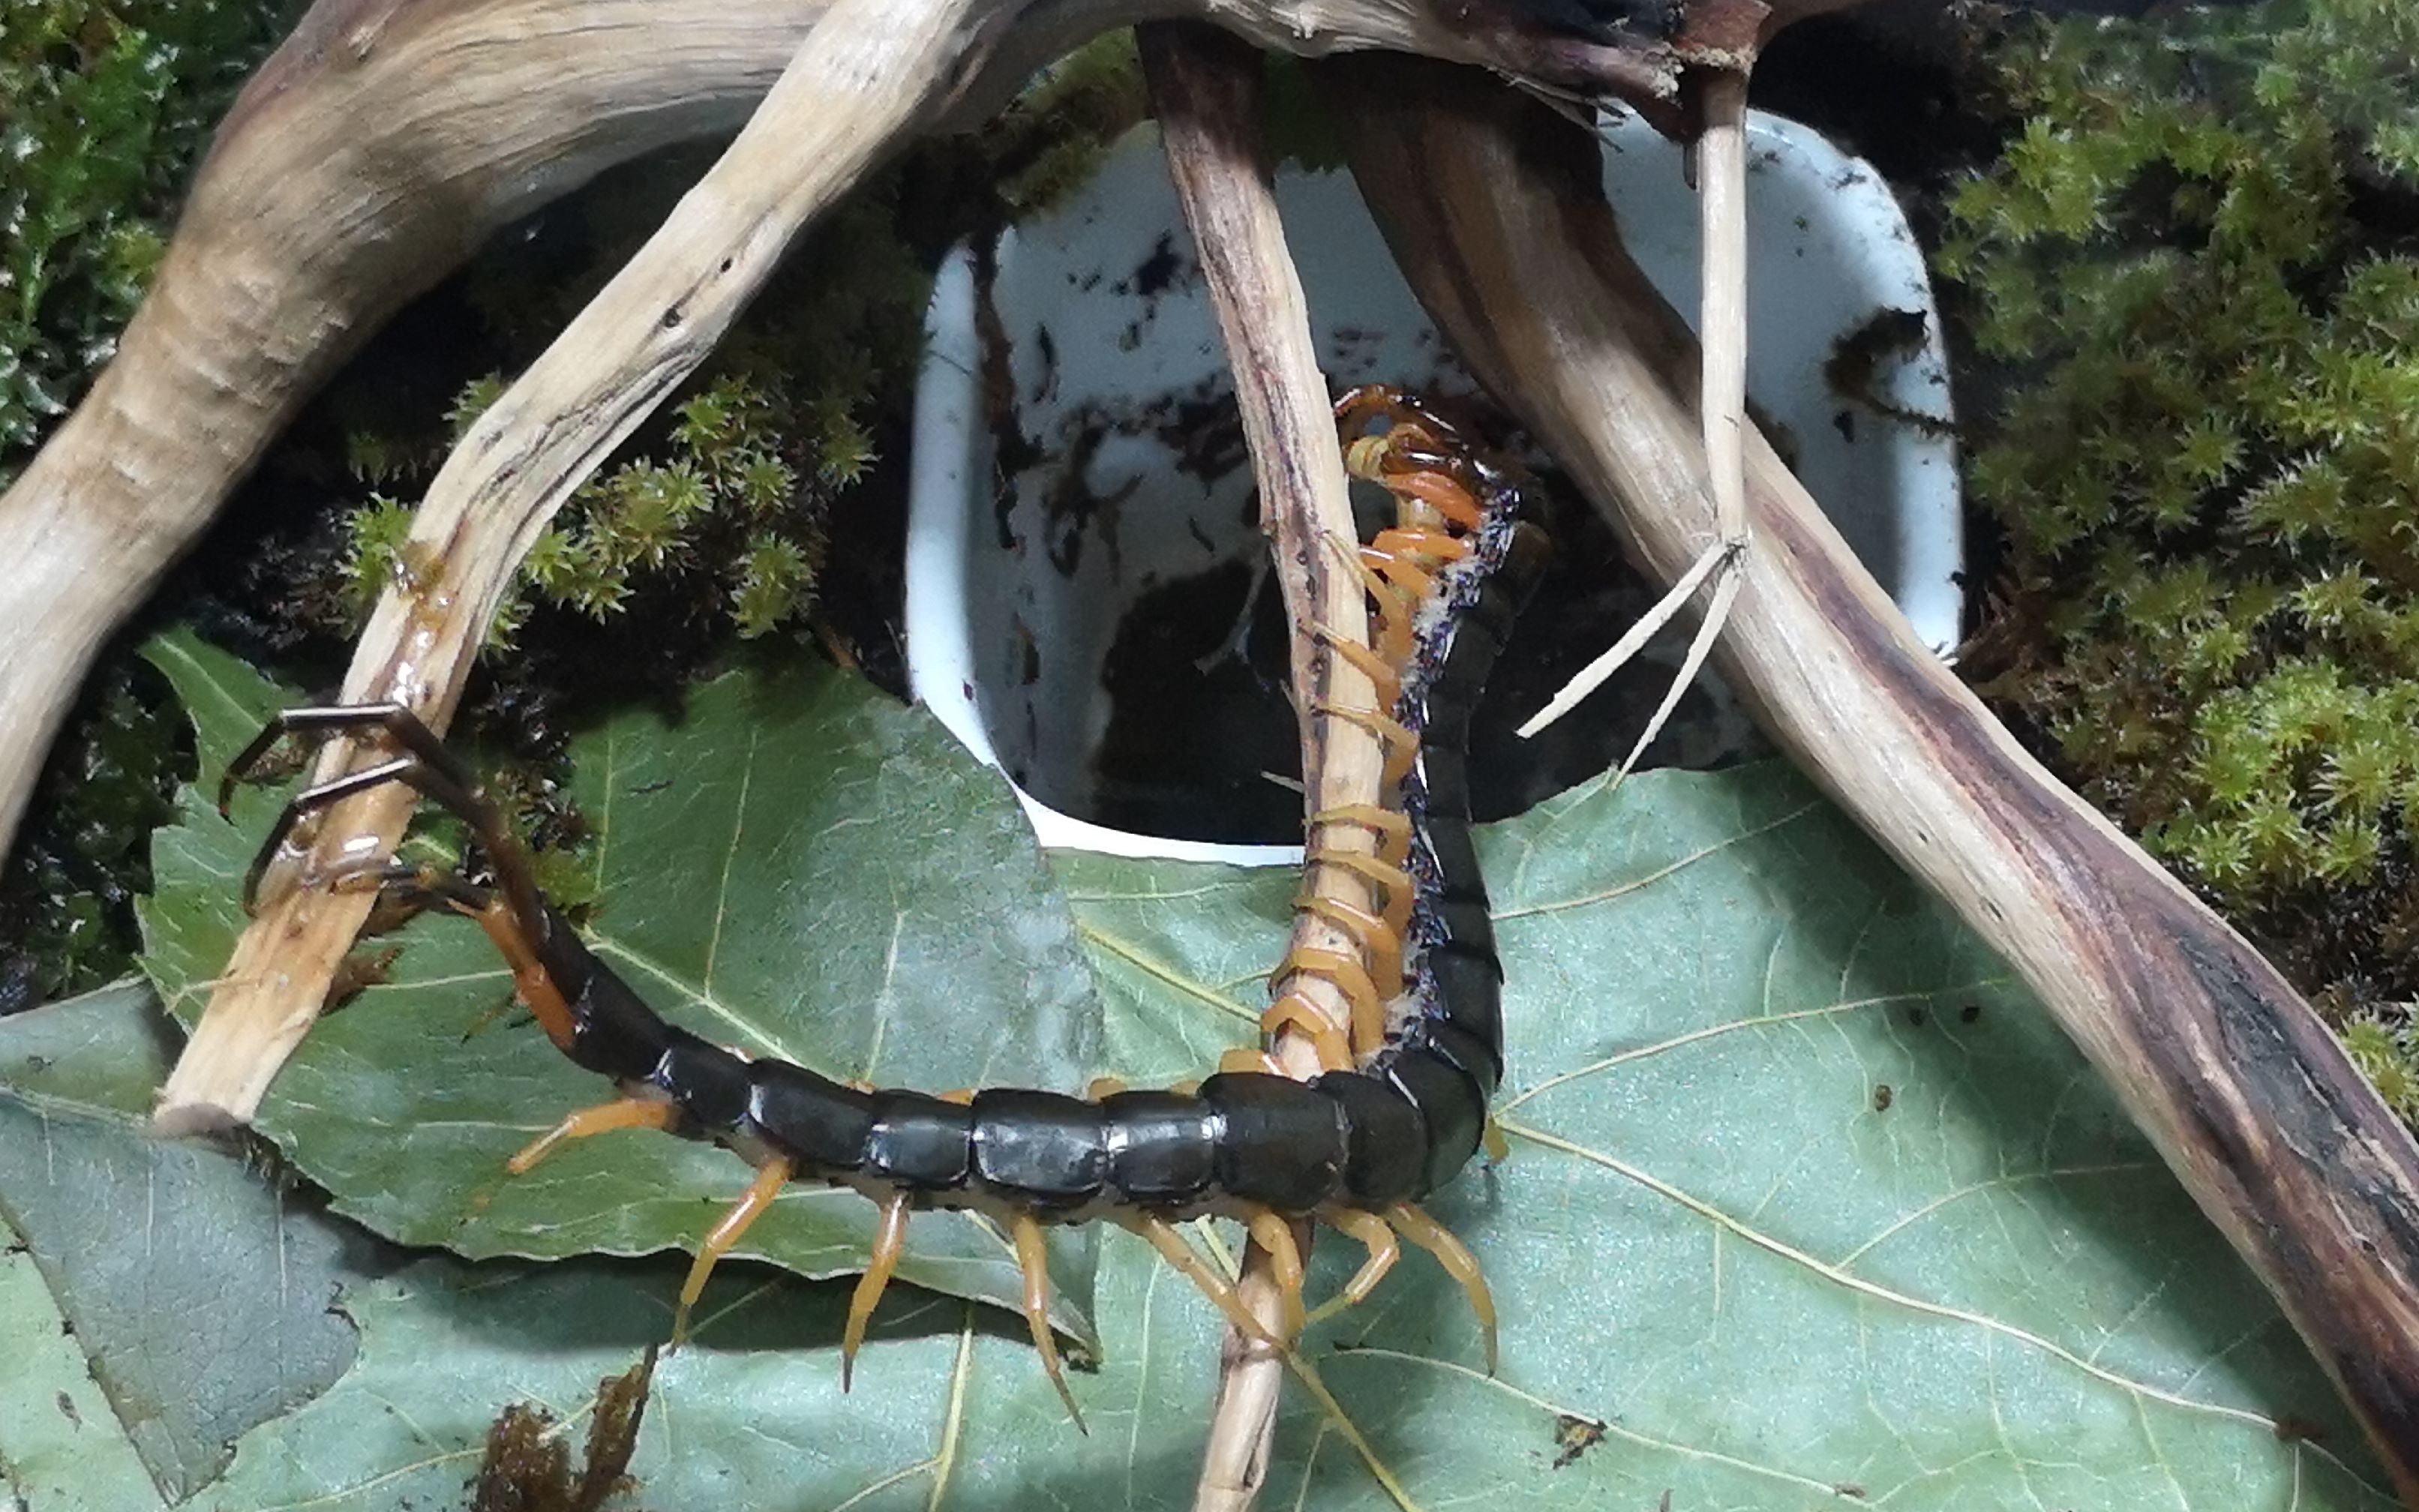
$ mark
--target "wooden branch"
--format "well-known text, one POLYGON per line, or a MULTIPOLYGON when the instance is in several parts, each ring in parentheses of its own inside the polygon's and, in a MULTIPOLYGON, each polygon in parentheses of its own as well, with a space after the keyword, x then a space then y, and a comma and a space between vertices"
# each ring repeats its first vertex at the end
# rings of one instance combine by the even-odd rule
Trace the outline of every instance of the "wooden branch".
MULTIPOLYGON (((806 221, 948 100, 985 41, 979 0, 834 0, 747 127, 642 249, 517 382, 481 416, 433 483, 409 538, 434 570, 382 595, 344 685, 347 701, 398 699, 441 730, 459 698, 479 641, 522 556, 563 500, 636 424, 707 355, 806 221)), ((169 1131, 245 1119, 314 1017, 327 982, 366 917, 371 898, 290 885, 269 894, 162 1092, 158 1122, 169 1131)), ((347 855, 395 846, 415 801, 411 790, 392 785, 330 810, 300 873, 306 880, 347 855)), ((320 762, 322 779, 357 763, 352 742, 335 743, 320 762)))
MULTIPOLYGON (((2251 947, 2106 821, 2043 770, 1924 646, 1759 436, 1747 443, 1750 548, 1721 663, 1769 733, 1911 872, 1928 883, 2013 964, 2110 1083, 2198 1203, 2270 1288, 2378 1446, 2408 1505, 2419 1506, 2419 1149, 2299 995, 2251 947)), ((1599 191, 1595 145, 1468 70, 1377 62, 1329 65, 1321 80, 1343 98, 1357 175, 1413 285, 1464 356, 1575 475, 1651 570, 1669 581, 1691 563, 1715 522, 1695 403, 1698 354, 1686 328, 1631 264, 1599 191)))
POLYGON ((610 165, 670 142, 737 127, 771 84, 826 0, 323 0, 254 76, 220 129, 146 301, 93 389, 0 501, 0 536, 9 547, 0 576, 0 624, 41 632, 0 636, 0 853, 5 855, 51 740, 94 656, 206 526, 300 403, 384 320, 502 224, 610 165))
MULTIPOLYGON (((1366 645, 1369 638, 1364 588, 1346 565, 1358 546, 1341 447, 1301 284, 1279 218, 1260 131, 1261 58, 1250 45, 1199 23, 1165 23, 1137 29, 1141 54, 1180 204, 1200 258, 1228 359, 1289 624, 1291 678, 1302 731, 1306 816, 1346 806, 1379 803, 1383 755, 1374 734, 1348 721, 1313 715, 1317 699, 1356 708, 1375 707, 1376 689, 1364 673, 1326 651, 1310 635, 1315 624, 1366 645)), ((1195 1512, 1240 1512, 1255 1502, 1266 1475, 1285 1371, 1282 1358, 1228 1330, 1195 1512)), ((1285 1337, 1284 1309, 1268 1254, 1256 1242, 1247 1247, 1240 1288, 1246 1304, 1274 1337, 1285 1337)), ((1328 979, 1297 973, 1271 985, 1276 995, 1300 991, 1339 1029, 1349 1028, 1349 1004, 1328 979)), ((1353 953, 1358 942, 1316 913, 1297 912, 1292 948, 1353 953)), ((1288 1026, 1270 1048, 1286 1072, 1305 1080, 1322 1070, 1311 1039, 1288 1026)), ((1320 867, 1322 891, 1375 912, 1380 903, 1357 872, 1320 867)), ((1377 838, 1364 825, 1315 829, 1315 845, 1374 856, 1377 838)), ((1313 1227, 1296 1225, 1296 1247, 1307 1257, 1313 1227)))

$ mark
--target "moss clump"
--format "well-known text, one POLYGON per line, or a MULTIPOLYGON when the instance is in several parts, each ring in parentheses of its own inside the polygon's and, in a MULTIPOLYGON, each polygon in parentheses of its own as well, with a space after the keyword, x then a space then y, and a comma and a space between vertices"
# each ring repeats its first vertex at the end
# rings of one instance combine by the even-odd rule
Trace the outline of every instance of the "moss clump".
POLYGON ((2412 996, 2419 983, 2419 881, 2411 827, 2419 810, 2419 9, 2400 0, 2309 0, 2180 10, 2152 25, 2073 23, 2026 30, 2008 51, 2010 84, 2030 118, 1998 167, 1954 193, 1943 266, 1977 304, 1976 344, 2014 376, 1971 471, 1975 496, 2006 525, 2011 554, 2009 614, 1985 643, 2013 644, 1984 690, 2055 745, 2054 757, 2085 792, 2338 1005, 2412 996))
POLYGON ((110 354, 162 250, 163 219, 178 185, 247 69, 272 43, 292 6, 285 0, 8 0, 0 8, 0 487, 6 487, 46 419, 62 413, 110 354))

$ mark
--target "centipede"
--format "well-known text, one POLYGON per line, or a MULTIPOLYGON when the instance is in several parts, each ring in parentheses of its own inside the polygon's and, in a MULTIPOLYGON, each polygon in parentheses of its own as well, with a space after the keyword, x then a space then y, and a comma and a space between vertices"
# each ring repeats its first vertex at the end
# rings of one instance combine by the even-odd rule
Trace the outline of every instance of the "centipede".
POLYGON ((1503 1075, 1502 973, 1471 826, 1467 738, 1476 700, 1547 558, 1544 532, 1525 518, 1518 479, 1426 403, 1394 388, 1352 389, 1335 402, 1348 471, 1390 494, 1396 517, 1365 546, 1339 548, 1371 608, 1368 642, 1312 626, 1315 640, 1364 674, 1377 695, 1365 708, 1315 699, 1304 712, 1366 729, 1382 751, 1381 801, 1309 813, 1304 876, 1359 875, 1354 902, 1307 883, 1294 907, 1333 924, 1353 949, 1291 949, 1274 975, 1262 1043, 1289 1029, 1311 1035, 1324 1070, 1307 1081, 1281 1074, 1264 1048, 1233 1051, 1200 1083, 1149 1090, 1096 1081, 1084 1096, 1021 1088, 936 1093, 845 1081, 777 1058, 746 1057, 668 1021, 596 955, 537 885, 530 853, 462 760, 403 703, 298 706, 276 715, 225 770, 219 806, 282 739, 382 741, 389 755, 299 792, 283 809, 245 876, 246 905, 307 819, 346 797, 397 782, 464 822, 485 865, 481 876, 387 856, 353 858, 308 879, 334 890, 373 889, 473 918, 509 964, 516 993, 559 1052, 613 1085, 612 1099, 568 1114, 507 1162, 522 1174, 569 1140, 645 1129, 720 1145, 751 1165, 754 1179, 701 1242, 678 1298, 674 1343, 716 1264, 791 1182, 854 1188, 878 1209, 870 1256, 852 1298, 840 1347, 843 1386, 918 1211, 972 1211, 1000 1227, 1019 1261, 1024 1314, 1041 1362, 1075 1425, 1083 1425, 1050 1325, 1044 1228, 1100 1221, 1117 1224, 1145 1240, 1248 1338, 1280 1350, 1308 1324, 1296 1222, 1323 1224, 1361 1245, 1366 1258, 1319 1315, 1366 1300, 1410 1243, 1431 1254, 1461 1287, 1481 1326, 1488 1373, 1496 1366, 1495 1304, 1474 1255, 1420 1204, 1456 1178, 1489 1136, 1489 1106, 1503 1075), (1284 1299, 1283 1337, 1262 1325, 1177 1226, 1206 1215, 1235 1220, 1270 1253, 1284 1299), (1349 1026, 1333 1026, 1300 984, 1323 978, 1349 1007, 1349 1026), (1375 849, 1337 845, 1334 835, 1354 826, 1375 835, 1375 849))

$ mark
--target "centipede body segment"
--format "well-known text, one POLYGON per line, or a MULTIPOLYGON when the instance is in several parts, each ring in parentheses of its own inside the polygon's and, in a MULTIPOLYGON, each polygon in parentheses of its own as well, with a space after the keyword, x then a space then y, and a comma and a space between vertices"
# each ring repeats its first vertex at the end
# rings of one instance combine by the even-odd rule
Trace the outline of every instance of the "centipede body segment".
POLYGON ((1190 1090, 1095 1087, 1093 1096, 999 1088, 949 1097, 853 1084, 778 1059, 749 1059, 666 1021, 594 955, 538 889, 520 842, 457 758, 400 704, 298 708, 280 716, 229 769, 229 786, 281 736, 384 735, 402 754, 305 790, 288 804, 247 876, 246 901, 296 825, 331 802, 387 781, 402 781, 468 822, 495 875, 492 886, 387 860, 319 882, 380 886, 475 918, 511 964, 518 991, 557 1049, 614 1085, 615 1098, 565 1118, 509 1163, 524 1172, 566 1140, 652 1128, 731 1148, 757 1169, 749 1188, 701 1244, 682 1295, 675 1337, 713 1267, 789 1182, 853 1187, 880 1209, 871 1261, 855 1293, 841 1345, 844 1381, 917 1211, 967 1210, 988 1216, 1008 1237, 1025 1274, 1024 1309, 1046 1369, 1074 1415, 1050 1326, 1041 1235, 1046 1226, 1110 1220, 1140 1235, 1250 1337, 1276 1345, 1174 1226, 1206 1214, 1239 1220, 1276 1256, 1292 1329, 1306 1318, 1290 1221, 1321 1220, 1364 1247, 1366 1260, 1328 1311, 1368 1296, 1409 1243, 1432 1254, 1471 1295, 1494 1368, 1494 1308, 1474 1257, 1416 1204, 1455 1178, 1480 1146, 1503 1067, 1500 969, 1471 832, 1465 740, 1477 693, 1543 563, 1542 535, 1518 518, 1514 483, 1428 409, 1391 390, 1354 390, 1337 404, 1353 470, 1394 493, 1399 518, 1357 561, 1373 607, 1373 647, 1323 639, 1371 677, 1380 706, 1331 710, 1377 733, 1388 750, 1386 801, 1312 814, 1311 872, 1337 867, 1371 884, 1373 908, 1306 890, 1300 906, 1341 926, 1354 949, 1294 951, 1279 969, 1268 1027, 1298 1024, 1315 1033, 1330 1069, 1307 1083, 1271 1073, 1248 1051, 1190 1090), (1282 984, 1306 973, 1335 982, 1354 1008, 1349 1031, 1337 1031, 1282 984), (1374 834, 1375 855, 1320 843, 1321 831, 1344 825, 1374 834))

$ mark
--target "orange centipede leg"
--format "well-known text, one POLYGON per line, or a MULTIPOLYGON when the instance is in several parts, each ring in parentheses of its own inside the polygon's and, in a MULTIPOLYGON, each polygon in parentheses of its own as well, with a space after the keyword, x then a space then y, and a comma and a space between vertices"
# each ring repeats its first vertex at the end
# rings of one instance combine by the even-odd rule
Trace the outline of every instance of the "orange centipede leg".
POLYGON ((1089 1433, 1067 1382, 1048 1314, 1051 1296, 1046 1250, 1040 1224, 1029 1214, 1018 1214, 1010 1225, 1023 1279, 1023 1309, 1048 1374, 1079 1432, 1089 1433))
POLYGON ((526 1173, 566 1140, 582 1138, 615 1130, 639 1128, 669 1130, 676 1125, 680 1116, 678 1107, 669 1101, 626 1097, 576 1111, 515 1154, 507 1163, 507 1170, 516 1177, 526 1173))
POLYGON ((1287 1027, 1298 1029, 1312 1040, 1322 1069, 1333 1071, 1350 1070, 1354 1064, 1352 1041, 1308 997, 1297 992, 1284 995, 1260 1017, 1260 1029, 1266 1041, 1271 1042, 1287 1027))
POLYGON ((954 1089, 934 1094, 940 1101, 963 1106, 971 1106, 976 1095, 976 1088, 966 1088, 954 1089))
POLYGON ((1305 855, 1308 861, 1350 871, 1379 887, 1386 893, 1381 915, 1389 930, 1407 936, 1414 900, 1413 881, 1405 870, 1389 866, 1377 857, 1359 853, 1313 848, 1305 855))
POLYGON ((1365 594, 1379 606, 1372 636, 1379 653, 1394 666, 1406 665, 1412 646, 1410 621, 1418 605, 1402 588, 1389 581, 1365 556, 1365 549, 1323 534, 1319 539, 1330 548, 1342 565, 1355 574, 1365 594))
POLYGON ((841 1341, 842 1392, 850 1390, 854 1360, 863 1342, 870 1321, 902 1254, 907 1227, 912 1211, 908 1196, 899 1193, 882 1203, 870 1261, 854 1290, 841 1341))
POLYGON ((1364 548, 1363 557, 1395 591, 1396 594, 1407 603, 1414 604, 1425 601, 1434 590, 1433 575, 1417 562, 1408 557, 1380 554, 1372 548, 1364 548))
POLYGON ((771 1204, 793 1176, 793 1164, 785 1157, 773 1157, 759 1166, 748 1188, 701 1241, 680 1294, 672 1335, 672 1346, 677 1348, 686 1337, 689 1315, 716 1265, 771 1204))
POLYGON ((1350 825, 1370 829, 1379 839, 1379 859, 1399 870, 1409 867, 1412 828, 1408 814, 1373 804, 1345 804, 1312 814, 1306 822, 1310 827, 1331 825, 1350 825))
POLYGON ((1380 706, 1394 707, 1400 700, 1401 683, 1395 665, 1368 647, 1339 636, 1322 626, 1315 629, 1313 638, 1359 671, 1371 681, 1380 706))
POLYGON ((1425 471, 1392 472, 1379 481, 1391 491, 1429 506, 1450 522, 1474 531, 1483 524, 1483 511, 1474 498, 1461 485, 1440 473, 1425 471))
POLYGON ((1380 785, 1386 791, 1397 790, 1409 776, 1418 754, 1418 737, 1398 722, 1376 710, 1352 708, 1323 700, 1313 700, 1309 706, 1313 715, 1340 718, 1368 731, 1379 740, 1385 755, 1380 785))
POLYGON ((1146 1213, 1120 1219, 1124 1226, 1149 1242, 1166 1261, 1197 1286, 1236 1329, 1252 1341, 1281 1351, 1286 1348, 1248 1311, 1232 1284, 1215 1274, 1167 1220, 1146 1213))
POLYGON ((1295 900, 1295 909, 1317 916, 1352 936, 1367 962, 1369 974, 1382 995, 1391 995, 1403 978, 1404 941, 1377 915, 1343 901, 1307 892, 1295 900))
POLYGON ((1483 1332, 1487 1374, 1493 1377, 1498 1366, 1497 1315, 1491 1293, 1476 1258, 1458 1239, 1417 1207, 1407 1203, 1394 1205, 1384 1216, 1387 1222, 1407 1240, 1432 1254, 1451 1276, 1461 1284, 1483 1332))
MULTIPOLYGON (((1285 1075, 1285 1071, 1274 1056, 1261 1049, 1238 1046, 1223 1052, 1218 1068, 1220 1074, 1261 1074, 1285 1075)), ((1179 1088, 1190 1095, 1190 1089, 1179 1088)))
POLYGON ((1278 1285, 1283 1307, 1284 1330, 1288 1337, 1298 1337, 1305 1325, 1302 1263, 1290 1224, 1272 1209, 1261 1208, 1251 1212, 1246 1224, 1250 1235, 1270 1256, 1271 1272, 1278 1285))
POLYGON ((1400 1249, 1394 1230, 1381 1217, 1357 1209, 1333 1208, 1320 1211, 1318 1217, 1364 1246, 1368 1257, 1338 1295, 1310 1314, 1308 1320, 1312 1324, 1365 1301, 1399 1258, 1400 1249))
POLYGON ((1128 1084, 1121 1078, 1111 1075, 1103 1075, 1093 1079, 1087 1086, 1086 1095, 1087 1101, 1097 1102, 1124 1091, 1128 1088, 1128 1084))
POLYGON ((1297 972, 1326 977, 1334 982, 1350 1006, 1354 1042, 1369 1043, 1382 1038, 1384 1002, 1362 961, 1337 951, 1296 949, 1282 963, 1271 982, 1297 972))
POLYGON ((1366 549, 1392 557, 1406 556, 1432 561, 1441 565, 1466 558, 1470 548, 1465 539, 1442 531, 1412 527, 1390 527, 1379 532, 1366 549))

